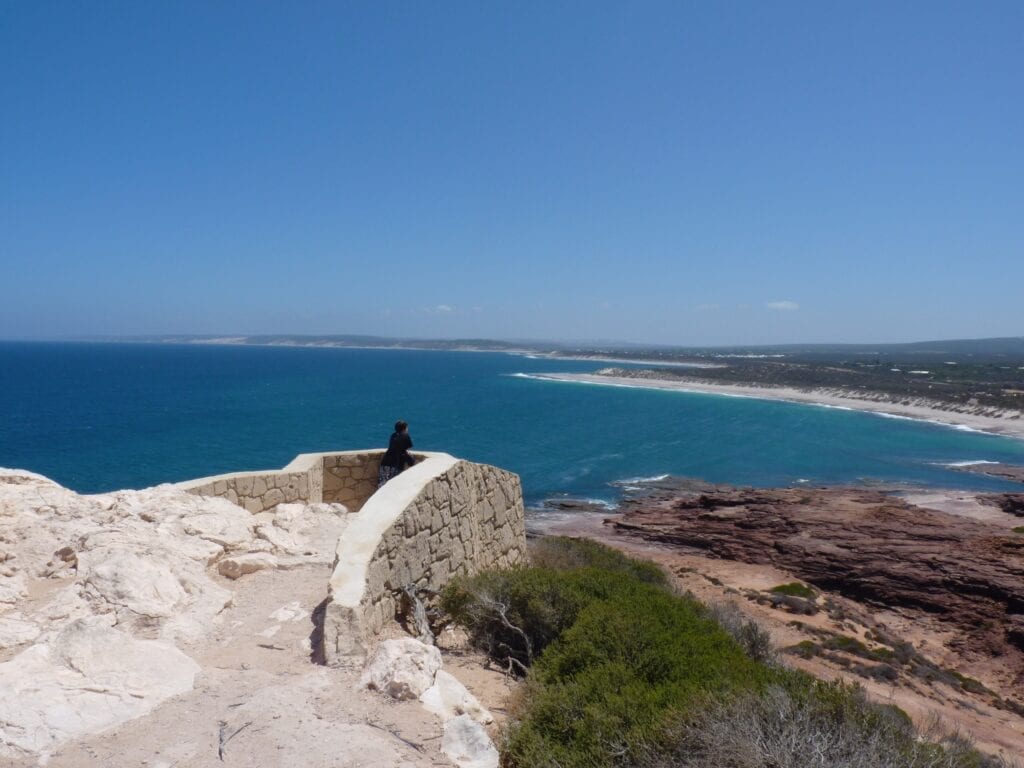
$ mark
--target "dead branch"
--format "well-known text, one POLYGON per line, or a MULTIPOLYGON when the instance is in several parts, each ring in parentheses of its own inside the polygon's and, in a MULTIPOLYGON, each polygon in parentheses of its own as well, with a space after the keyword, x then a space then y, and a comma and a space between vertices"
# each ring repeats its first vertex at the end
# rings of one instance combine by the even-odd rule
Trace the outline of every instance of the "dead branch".
POLYGON ((218 757, 222 762, 224 759, 224 754, 226 750, 226 745, 239 733, 246 728, 251 725, 253 721, 249 721, 237 729, 229 735, 227 735, 227 723, 221 720, 219 732, 218 757))
POLYGON ((412 621, 420 641, 431 646, 435 644, 435 637, 430 627, 425 606, 423 602, 418 595, 416 584, 408 584, 402 590, 411 608, 411 613, 412 621))

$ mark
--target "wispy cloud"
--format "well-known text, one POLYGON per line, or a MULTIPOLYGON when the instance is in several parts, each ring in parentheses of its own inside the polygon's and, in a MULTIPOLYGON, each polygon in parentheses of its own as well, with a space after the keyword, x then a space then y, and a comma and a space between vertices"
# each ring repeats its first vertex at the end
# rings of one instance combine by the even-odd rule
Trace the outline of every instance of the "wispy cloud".
POLYGON ((766 308, 777 311, 795 311, 800 309, 799 304, 792 301, 784 300, 782 301, 774 301, 766 303, 766 308))
POLYGON ((704 303, 697 305, 696 310, 704 312, 717 311, 720 309, 720 305, 716 303, 704 303))
POLYGON ((444 304, 440 304, 433 307, 428 308, 424 311, 431 314, 450 314, 455 312, 456 308, 450 305, 444 304))

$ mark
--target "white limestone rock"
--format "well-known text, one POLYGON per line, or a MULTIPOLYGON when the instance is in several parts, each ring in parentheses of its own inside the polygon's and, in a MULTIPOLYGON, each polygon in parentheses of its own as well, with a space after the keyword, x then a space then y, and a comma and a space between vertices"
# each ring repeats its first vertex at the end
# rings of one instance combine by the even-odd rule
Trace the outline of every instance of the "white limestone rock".
POLYGON ((252 515, 226 502, 225 503, 234 509, 212 511, 189 515, 182 518, 181 522, 184 532, 219 545, 230 551, 244 548, 254 537, 252 515))
POLYGON ((468 714, 464 714, 447 721, 444 726, 441 747, 446 756, 460 768, 499 768, 499 754, 485 729, 468 714))
POLYGON ((11 613, 0 616, 0 650, 12 648, 31 642, 40 636, 41 630, 37 624, 26 620, 18 613, 11 613))
POLYGON ((263 524, 257 526, 256 531, 257 536, 270 544, 273 551, 289 555, 300 555, 306 550, 302 543, 298 542, 292 535, 273 524, 263 524))
POLYGON ((67 625, 49 642, 34 645, 0 667, 0 757, 15 758, 37 753, 43 757, 67 740, 104 730, 147 713, 164 700, 192 689, 199 667, 194 661, 174 647, 157 641, 137 640, 104 624, 101 619, 83 619, 67 625))
POLYGON ((134 542, 123 542, 84 551, 79 555, 78 578, 81 596, 90 603, 96 614, 113 613, 122 630, 157 626, 160 637, 167 640, 192 639, 203 635, 213 620, 231 601, 231 593, 214 583, 206 573, 204 562, 190 559, 179 549, 150 548, 147 540, 134 542))
POLYGON ((459 680, 444 670, 440 670, 436 673, 434 684, 420 696, 420 700, 426 709, 446 721, 462 715, 468 715, 475 721, 485 725, 493 722, 493 716, 465 687, 459 680))
POLYGON ((170 565, 151 553, 137 553, 130 551, 100 548, 82 554, 79 563, 79 571, 87 588, 100 599, 106 602, 114 611, 131 613, 151 619, 170 618, 189 597, 180 581, 176 577, 170 565))
POLYGON ((399 700, 411 700, 419 697, 434 684, 436 675, 442 664, 441 652, 436 648, 411 638, 384 641, 379 644, 365 666, 359 686, 379 691, 399 700))

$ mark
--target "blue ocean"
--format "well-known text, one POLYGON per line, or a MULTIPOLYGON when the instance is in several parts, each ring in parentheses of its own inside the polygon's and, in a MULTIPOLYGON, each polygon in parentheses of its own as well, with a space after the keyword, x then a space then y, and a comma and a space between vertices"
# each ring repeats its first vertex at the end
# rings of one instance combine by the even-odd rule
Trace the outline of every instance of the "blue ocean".
POLYGON ((543 381, 514 374, 595 371, 605 363, 543 359, 501 353, 162 344, 0 343, 0 465, 36 471, 82 493, 141 487, 230 471, 282 467, 298 453, 385 445, 395 419, 406 419, 417 449, 442 451, 519 472, 529 504, 561 496, 614 501, 623 482, 668 474, 753 486, 879 482, 962 489, 1019 490, 1021 486, 949 469, 951 463, 982 460, 1024 463, 1024 441, 838 409, 709 395, 543 381))

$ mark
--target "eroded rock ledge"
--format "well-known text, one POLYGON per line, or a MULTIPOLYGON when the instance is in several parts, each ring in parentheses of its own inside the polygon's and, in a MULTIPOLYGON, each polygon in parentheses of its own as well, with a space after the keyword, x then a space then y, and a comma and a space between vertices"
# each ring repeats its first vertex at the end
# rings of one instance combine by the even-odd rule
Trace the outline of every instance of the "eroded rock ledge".
POLYGON ((790 489, 762 490, 719 488, 702 491, 667 491, 625 503, 622 517, 612 523, 616 530, 677 547, 694 548, 713 556, 754 564, 770 564, 790 572, 812 584, 862 602, 920 610, 940 617, 991 654, 1004 656, 1009 667, 1024 670, 1024 536, 1008 528, 916 506, 883 491, 847 489, 790 489))

